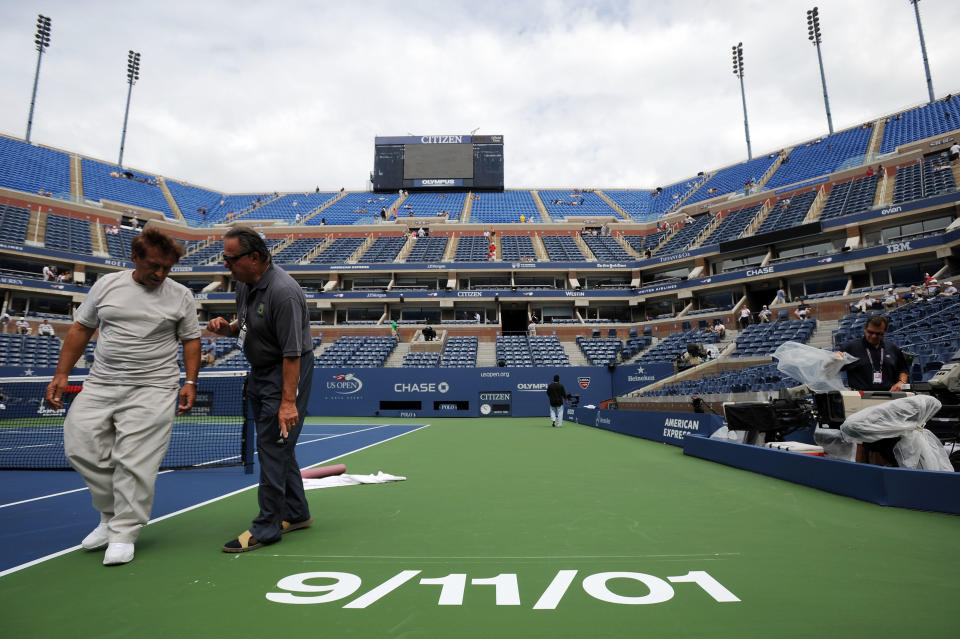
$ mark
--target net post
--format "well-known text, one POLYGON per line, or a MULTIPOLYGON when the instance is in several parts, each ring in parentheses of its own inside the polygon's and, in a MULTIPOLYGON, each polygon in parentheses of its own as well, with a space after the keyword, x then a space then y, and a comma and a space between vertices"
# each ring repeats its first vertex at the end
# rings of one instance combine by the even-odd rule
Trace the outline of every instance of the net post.
POLYGON ((241 443, 242 449, 242 461, 244 468, 244 474, 253 474, 254 466, 254 448, 255 436, 254 432, 255 426, 254 420, 250 414, 247 393, 247 385, 250 377, 245 375, 243 384, 242 395, 242 407, 243 427, 241 443))

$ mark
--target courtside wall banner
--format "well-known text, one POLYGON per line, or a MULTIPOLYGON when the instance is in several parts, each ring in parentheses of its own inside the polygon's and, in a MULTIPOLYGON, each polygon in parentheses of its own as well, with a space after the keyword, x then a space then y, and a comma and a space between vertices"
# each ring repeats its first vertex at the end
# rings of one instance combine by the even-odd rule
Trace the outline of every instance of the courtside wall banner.
POLYGON ((632 366, 610 370, 606 367, 476 368, 315 368, 308 413, 314 416, 481 417, 522 417, 547 416, 549 411, 546 389, 556 373, 569 394, 579 396, 579 407, 596 406, 626 389, 647 385, 672 373, 672 367, 667 365, 632 366), (631 377, 642 377, 643 381, 630 381, 631 377))
POLYGON ((684 438, 690 435, 699 435, 709 438, 723 423, 722 417, 710 414, 625 410, 600 410, 595 413, 594 423, 590 424, 602 429, 679 446, 684 446, 684 438))

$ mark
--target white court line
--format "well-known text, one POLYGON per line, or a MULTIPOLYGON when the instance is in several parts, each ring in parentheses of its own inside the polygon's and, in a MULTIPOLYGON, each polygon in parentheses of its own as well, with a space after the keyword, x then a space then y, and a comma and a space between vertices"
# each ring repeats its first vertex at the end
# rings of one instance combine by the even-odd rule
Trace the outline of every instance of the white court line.
MULTIPOLYGON (((87 486, 76 489, 45 495, 35 497, 15 502, 0 504, 0 509, 40 500, 58 497, 64 495, 88 490, 87 486)), ((297 446, 308 444, 335 438, 364 432, 388 426, 393 426, 393 424, 385 424, 334 435, 323 436, 318 439, 303 441, 298 441, 297 446)), ((237 457, 235 456, 200 464, 194 468, 199 469, 212 464, 216 464, 237 457)), ((181 470, 192 470, 190 469, 176 469, 159 472, 157 476, 181 470)), ((313 466, 309 466, 302 469, 308 468, 313 466)), ((253 454, 257 454, 255 450, 253 454)))
MULTIPOLYGON (((150 520, 147 525, 158 522, 244 492, 259 485, 257 483, 205 501, 171 513, 150 520)), ((0 572, 0 578, 21 570, 41 563, 81 548, 79 544, 45 556, 0 572)), ((431 424, 425 424, 414 429, 389 438, 327 459, 319 462, 315 465, 323 464, 336 459, 371 448, 378 445, 420 430, 429 426, 431 424)), ((387 424, 369 428, 364 430, 394 425, 396 424, 387 424)))

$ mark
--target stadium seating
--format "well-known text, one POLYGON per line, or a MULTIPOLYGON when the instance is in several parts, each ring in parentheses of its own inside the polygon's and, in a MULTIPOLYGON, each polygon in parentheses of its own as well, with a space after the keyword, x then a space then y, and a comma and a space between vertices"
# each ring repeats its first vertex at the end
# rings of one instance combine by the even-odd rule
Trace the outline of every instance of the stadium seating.
POLYGON ((96 202, 103 200, 115 201, 161 212, 166 217, 171 219, 175 217, 155 176, 138 173, 98 161, 82 158, 83 189, 84 199, 96 202), (121 177, 115 177, 110 174, 121 175, 121 177))
POLYGON ((605 366, 611 363, 616 363, 619 353, 623 348, 623 344, 618 338, 603 338, 589 339, 582 336, 577 336, 576 341, 581 350, 589 362, 593 366, 605 366))
POLYGON ((358 260, 359 263, 391 263, 396 259, 406 242, 406 238, 399 236, 392 237, 383 237, 377 238, 358 260))
POLYGON ((431 262, 438 262, 442 260, 449 238, 445 236, 438 237, 417 237, 413 246, 405 261, 408 263, 431 262))
POLYGON ((524 190, 508 190, 501 192, 483 192, 474 194, 470 214, 469 221, 476 223, 513 223, 520 222, 520 215, 524 216, 525 220, 533 222, 541 221, 541 217, 531 192, 524 190))
POLYGON ((404 199, 402 211, 413 211, 415 217, 435 217, 445 213, 450 220, 459 219, 464 207, 466 199, 466 193, 442 192, 427 192, 423 193, 411 193, 404 199), (404 208, 409 205, 410 209, 404 208))
POLYGON ((583 235, 582 238, 597 260, 602 261, 631 261, 635 259, 618 243, 616 239, 610 236, 598 235, 583 235))
POLYGON ((742 163, 719 170, 708 179, 684 202, 684 206, 744 189, 745 183, 749 181, 756 183, 776 161, 776 153, 771 155, 752 159, 742 163))
POLYGON ((338 193, 318 192, 316 193, 303 193, 287 194, 271 200, 251 210, 243 215, 241 219, 248 222, 252 220, 277 219, 293 225, 296 221, 296 215, 300 214, 301 220, 337 196, 338 193))
POLYGON ((728 214, 709 235, 704 242, 704 245, 716 245, 739 238, 756 217, 762 207, 762 203, 751 206, 742 208, 728 214))
POLYGON ((891 117, 887 120, 882 141, 879 152, 882 154, 894 151, 898 146, 926 138, 940 135, 957 129, 960 125, 960 101, 951 98, 937 101, 932 104, 926 104, 891 117))
POLYGON ((351 256, 364 242, 364 238, 356 237, 349 238, 337 238, 328 246, 312 259, 310 263, 319 264, 334 264, 345 263, 351 256))
POLYGON ((482 235, 460 235, 453 261, 460 262, 484 262, 488 261, 488 254, 490 242, 490 238, 482 235))
POLYGON ((609 216, 618 217, 615 211, 598 195, 592 191, 569 190, 540 190, 538 193, 552 220, 560 221, 569 216, 609 216))
POLYGON ((316 360, 316 365, 320 367, 381 367, 398 343, 394 337, 374 337, 346 336, 339 338, 327 347, 316 360))
POLYGON ((679 252, 685 250, 698 238, 700 234, 711 222, 713 218, 710 214, 703 214, 694 218, 694 222, 685 224, 655 252, 659 255, 666 255, 679 252))
POLYGON ((60 348, 60 341, 57 337, 7 334, 0 333, 0 366, 46 367, 55 367, 58 361, 60 348))
POLYGON ((573 237, 569 235, 543 235, 541 238, 548 256, 551 261, 586 261, 586 259, 573 237))
POLYGON ((604 190, 604 194, 614 202, 635 221, 640 222, 645 222, 654 219, 652 209, 653 191, 647 190, 604 190))
POLYGON ((36 194, 40 191, 49 192, 55 197, 68 198, 70 193, 70 157, 66 153, 28 144, 26 142, 0 136, 0 187, 36 194))
POLYGON ((501 235, 500 239, 501 253, 502 260, 514 262, 524 260, 536 260, 536 254, 531 237, 527 235, 501 235))
POLYGON ((637 361, 639 363, 673 363, 687 349, 687 345, 691 343, 706 344, 716 344, 719 340, 719 336, 708 330, 698 328, 672 334, 662 340, 645 352, 641 354, 637 361))
MULTIPOLYGON (((2 234, 3 240, 15 244, 23 244, 25 240, 26 236, 29 219, 29 212, 26 208, 0 204, 0 234, 2 234)), ((0 136, 0 140, 4 139, 0 136)))
POLYGON ((779 372, 774 364, 765 364, 733 371, 728 371, 694 380, 685 380, 642 393, 642 397, 685 396, 700 396, 704 395, 749 392, 777 391, 781 388, 788 388, 799 385, 799 382, 779 372))
POLYGON ((48 214, 46 218, 46 227, 44 243, 45 247, 62 251, 86 255, 92 255, 92 249, 90 231, 90 223, 86 221, 53 214, 48 214))
POLYGON ((272 258, 275 263, 282 264, 293 264, 297 263, 304 258, 323 242, 323 238, 298 238, 279 250, 272 258))
POLYGON ((878 176, 873 175, 863 177, 833 185, 820 217, 822 221, 851 214, 860 213, 872 207, 876 194, 878 176))
POLYGON ((470 368, 476 366, 477 353, 478 349, 478 337, 474 336, 466 337, 453 337, 449 338, 439 359, 439 366, 443 368, 470 368))
POLYGON ((766 356, 770 354, 778 347, 787 341, 806 343, 809 339, 816 327, 816 319, 809 319, 752 324, 740 332, 735 341, 737 347, 732 356, 737 357, 766 356))
MULTIPOLYGON (((325 223, 331 225, 345 225, 377 223, 380 219, 380 212, 382 208, 391 205, 397 197, 369 192, 353 192, 347 193, 304 222, 308 225, 321 225, 325 223)), ((401 209, 398 213, 399 217, 405 217, 408 212, 401 209)))
POLYGON ((788 156, 764 186, 769 189, 796 183, 830 173, 846 166, 854 166, 862 163, 869 143, 873 128, 854 127, 798 146, 792 149, 788 156))
POLYGON ((756 232, 756 235, 790 228, 801 224, 805 218, 817 195, 817 191, 813 190, 796 196, 781 199, 776 202, 756 232))

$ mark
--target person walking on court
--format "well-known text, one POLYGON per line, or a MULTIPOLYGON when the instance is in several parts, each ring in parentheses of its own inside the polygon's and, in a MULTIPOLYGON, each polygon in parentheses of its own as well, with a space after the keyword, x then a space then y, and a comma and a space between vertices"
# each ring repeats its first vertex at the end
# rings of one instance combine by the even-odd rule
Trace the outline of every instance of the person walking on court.
POLYGON ((173 237, 150 227, 134 238, 130 250, 135 269, 100 276, 75 314, 75 320, 64 341, 54 377, 46 389, 46 403, 60 411, 70 373, 96 330, 100 329, 93 366, 81 392, 74 399, 64 422, 64 442, 67 459, 84 479, 90 491, 94 507, 100 512, 100 524, 80 543, 87 551, 106 547, 103 563, 107 566, 131 562, 140 530, 149 520, 158 470, 168 447, 176 414, 187 412, 194 405, 200 360, 200 331, 192 292, 166 276, 184 252, 173 237), (178 341, 183 343, 184 385, 179 388, 178 341))
POLYGON ((225 544, 221 550, 230 553, 246 552, 279 541, 284 533, 310 526, 312 522, 295 453, 295 447, 303 425, 310 394, 314 364, 313 345, 305 296, 302 289, 289 274, 272 264, 270 253, 263 240, 253 228, 238 225, 227 231, 224 237, 224 261, 237 284, 236 300, 238 319, 232 322, 218 316, 207 323, 207 329, 219 335, 237 338, 251 366, 248 382, 248 396, 256 427, 260 474, 258 494, 259 511, 250 528, 225 544))
POLYGON ((559 375, 554 375, 553 382, 549 384, 546 391, 548 396, 550 407, 550 415, 553 426, 558 428, 562 426, 562 422, 565 403, 567 399, 567 394, 564 386, 560 383, 560 379, 559 375))

